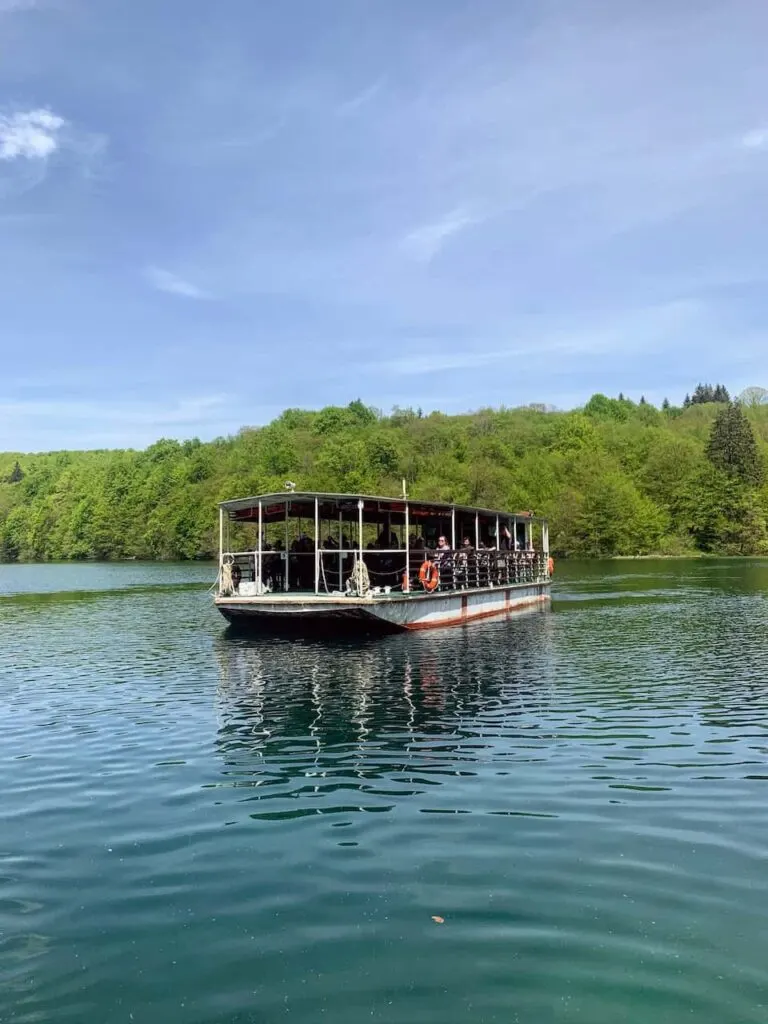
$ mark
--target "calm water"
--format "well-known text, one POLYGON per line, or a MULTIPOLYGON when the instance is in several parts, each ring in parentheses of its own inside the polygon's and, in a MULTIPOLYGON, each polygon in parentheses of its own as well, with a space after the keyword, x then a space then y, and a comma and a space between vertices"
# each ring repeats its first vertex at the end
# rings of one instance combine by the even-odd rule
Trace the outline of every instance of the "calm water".
POLYGON ((0 566, 0 1021, 93 1024, 245 1024, 249 1022, 464 1022, 626 1024, 746 1024, 768 1020, 768 562, 649 562, 559 566, 554 612, 469 629, 349 644, 236 639, 209 606, 210 566, 0 566))

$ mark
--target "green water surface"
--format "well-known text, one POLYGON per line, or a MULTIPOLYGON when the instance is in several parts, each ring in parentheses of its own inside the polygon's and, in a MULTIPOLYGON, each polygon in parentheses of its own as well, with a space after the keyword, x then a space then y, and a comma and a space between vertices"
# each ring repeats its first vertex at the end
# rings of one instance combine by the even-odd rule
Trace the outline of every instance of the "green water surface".
POLYGON ((455 630, 356 642, 247 639, 231 636, 210 604, 211 567, 154 565, 0 566, 0 1021, 16 1024, 244 1024, 248 1022, 450 1024, 457 1022, 628 1024, 764 1024, 768 1019, 768 562, 640 562, 558 564, 553 612, 455 630))

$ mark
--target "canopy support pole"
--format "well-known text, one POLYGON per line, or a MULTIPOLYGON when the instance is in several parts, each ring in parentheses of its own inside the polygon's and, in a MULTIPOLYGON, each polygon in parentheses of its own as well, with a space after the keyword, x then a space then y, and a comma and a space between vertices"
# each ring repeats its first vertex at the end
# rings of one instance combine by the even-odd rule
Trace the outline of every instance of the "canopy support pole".
POLYGON ((480 537, 479 526, 479 513, 475 512, 475 551, 479 550, 480 537))
POLYGON ((257 550, 258 554, 257 563, 257 593, 261 593, 261 587, 263 576, 262 572, 263 558, 262 552, 263 550, 263 538, 262 534, 263 528, 263 515, 262 502, 260 499, 258 507, 258 546, 257 550))
POLYGON ((319 504, 317 496, 315 499, 315 594, 319 594, 319 570, 320 566, 319 555, 319 536, 320 532, 319 527, 319 504))
POLYGON ((451 546, 452 550, 456 550, 456 533, 455 510, 453 507, 451 510, 451 546))
POLYGON ((405 567, 403 579, 403 592, 408 593, 410 590, 410 554, 409 547, 410 543, 409 530, 409 507, 406 501, 404 514, 405 532, 405 567))
POLYGON ((224 509, 220 507, 219 510, 219 547, 218 570, 218 582, 219 590, 221 587, 223 562, 224 542, 224 509))
POLYGON ((338 546, 339 550, 338 561, 338 588, 340 592, 344 589, 343 582, 343 563, 344 557, 342 552, 343 544, 343 513, 340 507, 339 509, 338 518, 338 546))
POLYGON ((289 508, 290 501, 286 500, 285 509, 285 537, 284 566, 285 570, 284 575, 284 591, 288 592, 289 586, 289 545, 288 541, 289 537, 288 530, 289 508))

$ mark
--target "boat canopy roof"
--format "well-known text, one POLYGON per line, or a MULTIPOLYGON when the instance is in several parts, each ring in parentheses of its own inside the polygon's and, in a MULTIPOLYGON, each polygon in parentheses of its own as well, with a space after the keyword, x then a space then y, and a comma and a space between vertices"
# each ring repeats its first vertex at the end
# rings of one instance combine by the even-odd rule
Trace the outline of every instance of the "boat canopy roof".
POLYGON ((393 498, 373 495, 287 491, 264 494, 221 502, 219 506, 230 519, 241 522, 258 521, 260 503, 262 508, 262 522, 269 523, 288 517, 313 517, 316 498, 322 515, 330 514, 331 506, 335 514, 341 514, 343 518, 357 518, 359 511, 359 501, 363 502, 364 516, 387 514, 404 514, 407 505, 409 515, 415 518, 428 517, 448 517, 452 512, 492 519, 511 520, 516 519, 544 523, 544 519, 529 511, 511 512, 472 506, 407 498, 393 498))

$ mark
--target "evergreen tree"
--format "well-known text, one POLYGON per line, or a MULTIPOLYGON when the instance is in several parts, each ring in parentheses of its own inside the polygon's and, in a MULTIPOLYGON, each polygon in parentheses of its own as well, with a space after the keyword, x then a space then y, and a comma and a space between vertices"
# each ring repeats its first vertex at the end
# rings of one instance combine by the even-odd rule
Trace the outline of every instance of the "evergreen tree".
POLYGON ((15 463, 11 472, 6 479, 7 482, 12 484, 20 482, 24 477, 24 473, 20 466, 18 459, 15 463))
POLYGON ((689 408, 692 404, 692 400, 689 394, 686 394, 683 403, 683 407, 685 408, 689 408))
POLYGON ((641 395, 639 403, 641 405, 647 405, 646 400, 644 395, 641 395))
POLYGON ((745 483, 757 486, 763 481, 763 468, 758 451, 755 437, 750 424, 740 405, 731 403, 717 415, 712 427, 706 453, 709 460, 717 468, 745 483))
POLYGON ((726 387, 722 384, 712 385, 699 383, 695 389, 693 395, 690 399, 690 404, 694 405, 712 403, 726 403, 730 402, 730 396, 726 387))
POLYGON ((664 412, 668 412, 670 408, 670 404, 669 399, 665 397, 663 400, 662 405, 662 409, 664 412))

